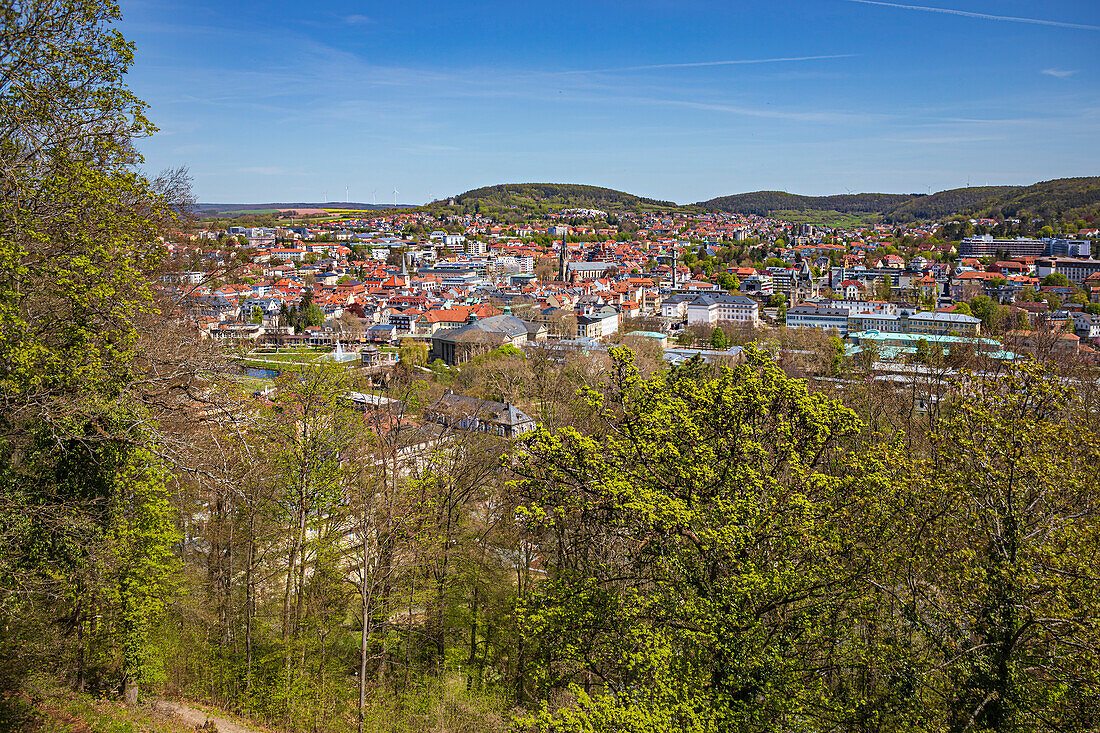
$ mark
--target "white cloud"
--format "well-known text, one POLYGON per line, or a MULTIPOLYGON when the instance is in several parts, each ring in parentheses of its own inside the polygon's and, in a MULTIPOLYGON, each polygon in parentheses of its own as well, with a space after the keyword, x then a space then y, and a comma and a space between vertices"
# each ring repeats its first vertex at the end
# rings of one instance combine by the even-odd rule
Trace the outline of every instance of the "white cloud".
POLYGON ((1053 68, 1048 68, 1041 71, 1042 74, 1052 76, 1058 78, 1064 78, 1072 76, 1079 72, 1076 70, 1068 70, 1053 68))
POLYGON ((364 25, 374 23, 373 19, 367 16, 360 14, 352 14, 344 17, 343 21, 347 24, 352 25, 364 25))

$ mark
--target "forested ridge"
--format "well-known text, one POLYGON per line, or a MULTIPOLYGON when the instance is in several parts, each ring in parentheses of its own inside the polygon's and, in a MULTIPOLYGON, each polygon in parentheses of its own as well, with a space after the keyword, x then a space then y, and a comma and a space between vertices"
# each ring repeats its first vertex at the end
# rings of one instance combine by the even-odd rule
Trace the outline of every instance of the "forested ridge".
POLYGON ((786 210, 823 210, 847 213, 886 213, 918 197, 918 194, 891 194, 871 193, 845 194, 826 196, 806 196, 779 191, 760 191, 720 197, 696 204, 706 210, 767 216, 773 211, 786 210))
POLYGON ((1100 210, 1100 177, 1055 179, 1026 186, 986 186, 951 189, 929 194, 851 194, 827 196, 803 196, 775 191, 754 192, 716 198, 695 204, 705 210, 768 216, 780 211, 809 211, 855 213, 881 216, 883 221, 897 223, 942 219, 958 215, 972 216, 1015 217, 1025 214, 1072 219, 1095 214, 1100 210))
MULTIPOLYGON (((938 220, 959 216, 1018 217, 1025 214, 1047 218, 1076 219, 1100 214, 1100 177, 1055 179, 1026 186, 979 186, 945 190, 929 194, 901 194, 867 193, 807 196, 778 191, 762 191, 724 196, 684 206, 599 187, 571 184, 504 184, 471 190, 455 197, 456 204, 466 207, 484 207, 486 211, 512 209, 530 213, 551 213, 564 208, 594 208, 609 211, 658 211, 697 210, 773 217, 786 212, 873 216, 884 222, 897 223, 938 220)), ((445 201, 432 206, 444 206, 445 201)))
POLYGON ((1100 392, 1092 367, 1043 362, 917 370, 903 383, 877 381, 857 363, 844 362, 822 337, 796 366, 770 340, 748 345, 740 362, 668 366, 653 345, 565 355, 555 349, 496 350, 459 369, 419 369, 407 358, 382 390, 338 363, 317 359, 283 370, 269 395, 253 394, 222 347, 201 338, 158 284, 170 265, 164 245, 192 203, 184 171, 145 176, 132 142, 156 131, 123 81, 134 50, 112 29, 118 10, 93 0, 35 0, 4 16, 6 52, 0 58, 0 400, 0 719, 47 680, 133 707, 158 694, 212 704, 282 731, 997 731, 1080 731, 1100 728, 1100 392), (447 398, 454 393, 516 405, 537 419, 537 427, 515 439, 463 429, 447 398), (347 398, 351 390, 385 397, 363 411, 347 398))
POLYGON ((532 210, 571 208, 592 208, 610 211, 632 210, 639 211, 650 209, 671 210, 679 208, 675 203, 642 197, 616 190, 589 185, 549 183, 519 183, 515 184, 500 184, 471 190, 455 196, 455 203, 468 206, 475 205, 532 210))

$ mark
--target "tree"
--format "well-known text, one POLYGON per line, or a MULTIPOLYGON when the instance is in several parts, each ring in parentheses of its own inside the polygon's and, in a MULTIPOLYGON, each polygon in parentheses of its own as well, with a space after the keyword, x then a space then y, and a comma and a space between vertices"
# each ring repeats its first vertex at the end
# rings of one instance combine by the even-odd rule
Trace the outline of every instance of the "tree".
POLYGON ((1078 729, 1094 727, 1100 713, 1096 694, 1100 667, 1100 602, 1094 580, 1100 569, 1095 543, 1100 526, 1093 467, 1098 450, 1097 434, 1084 426, 1088 411, 1069 386, 1047 367, 1028 361, 999 374, 970 379, 955 397, 956 404, 932 434, 933 482, 907 525, 913 529, 908 543, 917 553, 904 584, 911 625, 929 638, 935 653, 926 682, 946 702, 945 717, 951 729, 1003 731, 1078 729), (1070 446, 1061 439, 1067 429, 1080 438, 1070 446))
POLYGON ((426 366, 429 354, 429 348, 426 343, 409 338, 403 338, 399 348, 399 362, 406 365, 410 368, 426 366))
POLYGON ((914 357, 917 362, 922 364, 931 365, 942 355, 943 352, 932 346, 927 339, 922 338, 917 341, 915 354, 914 357))
POLYGON ((346 368, 324 359, 279 373, 275 402, 264 416, 263 434, 266 439, 263 458, 275 471, 276 502, 289 520, 284 548, 285 564, 280 573, 282 605, 279 627, 284 665, 282 679, 286 704, 290 706, 290 692, 308 671, 304 668, 308 645, 323 642, 327 634, 307 634, 314 629, 330 629, 340 621, 327 612, 333 595, 338 593, 343 581, 338 571, 338 544, 345 536, 337 519, 341 515, 347 470, 344 460, 358 432, 357 415, 346 398, 349 390, 346 368))
POLYGON ((711 338, 711 347, 717 350, 724 350, 729 348, 729 341, 721 327, 716 327, 712 333, 711 338))
POLYGON ((1043 277, 1040 285, 1047 286, 1053 286, 1068 287, 1072 286, 1072 283, 1067 276, 1061 273, 1051 273, 1043 277))
POLYGON ((171 570, 164 553, 174 538, 170 512, 166 511, 161 436, 137 385, 139 377, 136 321, 155 313, 151 283, 165 257, 161 240, 190 206, 186 174, 176 170, 151 181, 136 170, 141 161, 134 141, 156 130, 144 116, 144 106, 123 83, 134 50, 111 25, 120 17, 116 6, 89 0, 30 0, 8 5, 0 14, 0 396, 0 620, 3 674, 18 674, 35 654, 27 639, 56 638, 51 629, 59 616, 66 621, 50 660, 70 669, 79 687, 91 677, 124 685, 127 700, 136 701, 140 685, 158 679, 158 662, 150 637, 171 570))
POLYGON ((826 371, 831 376, 836 376, 840 374, 843 369, 843 362, 845 354, 845 349, 843 340, 838 336, 831 336, 826 339, 826 353, 827 362, 826 371))
POLYGON ((969 306, 973 316, 982 320, 983 327, 990 328, 997 323, 1000 317, 1000 308, 996 302, 988 296, 982 295, 978 295, 971 299, 969 306))
POLYGON ((740 282, 738 278, 730 273, 726 272, 721 272, 716 277, 716 283, 725 290, 730 291, 737 291, 740 287, 740 282))
POLYGON ((745 365, 710 373, 698 362, 642 380, 634 368, 629 350, 612 349, 613 370, 604 390, 587 390, 587 398, 600 423, 590 435, 571 429, 532 432, 514 457, 525 502, 519 516, 547 553, 546 578, 522 609, 525 634, 534 643, 532 675, 541 694, 570 685, 575 703, 530 718, 536 730, 746 730, 811 728, 816 716, 833 721, 865 688, 849 696, 835 632, 845 627, 850 596, 831 589, 870 587, 856 582, 862 563, 832 562, 845 537, 875 523, 856 519, 871 509, 862 487, 887 481, 893 459, 848 451, 845 445, 860 430, 855 415, 838 403, 807 393, 804 383, 788 379, 770 359, 750 347, 745 365))
POLYGON ((874 288, 874 294, 876 299, 886 301, 890 300, 893 288, 893 276, 890 274, 886 274, 875 281, 874 288))

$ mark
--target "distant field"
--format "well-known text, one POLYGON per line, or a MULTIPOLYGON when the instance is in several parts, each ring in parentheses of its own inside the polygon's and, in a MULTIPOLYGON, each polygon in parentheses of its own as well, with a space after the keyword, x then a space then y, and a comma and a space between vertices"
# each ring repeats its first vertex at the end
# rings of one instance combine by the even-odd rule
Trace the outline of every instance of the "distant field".
POLYGON ((222 218, 246 215, 256 215, 275 214, 279 212, 279 209, 241 209, 239 210, 232 210, 220 211, 213 215, 217 218, 222 218))

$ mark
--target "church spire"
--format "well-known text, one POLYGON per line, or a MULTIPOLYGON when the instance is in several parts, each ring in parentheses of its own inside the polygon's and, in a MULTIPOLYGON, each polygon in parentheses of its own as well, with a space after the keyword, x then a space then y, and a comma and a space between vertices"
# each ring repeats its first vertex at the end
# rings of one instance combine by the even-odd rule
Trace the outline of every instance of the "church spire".
POLYGON ((566 265, 568 257, 567 252, 567 234, 563 232, 561 247, 559 254, 559 281, 564 282, 566 278, 566 265))

